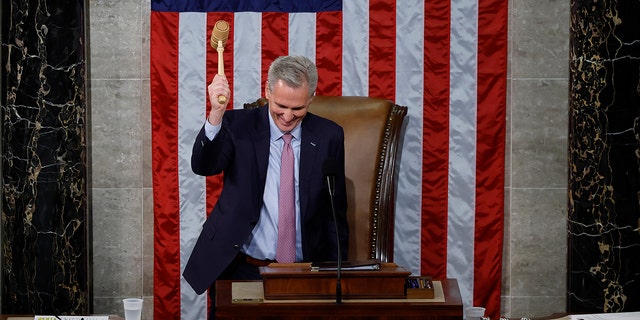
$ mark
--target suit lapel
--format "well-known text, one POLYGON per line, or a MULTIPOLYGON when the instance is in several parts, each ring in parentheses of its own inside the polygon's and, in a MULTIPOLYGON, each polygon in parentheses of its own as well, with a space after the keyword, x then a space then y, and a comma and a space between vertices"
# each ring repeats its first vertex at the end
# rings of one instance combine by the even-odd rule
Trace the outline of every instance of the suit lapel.
POLYGON ((300 209, 301 220, 304 221, 306 216, 309 201, 311 176, 312 176, 312 169, 318 165, 317 153, 320 142, 320 138, 312 120, 313 115, 307 114, 304 120, 303 119, 300 155, 299 183, 300 209))

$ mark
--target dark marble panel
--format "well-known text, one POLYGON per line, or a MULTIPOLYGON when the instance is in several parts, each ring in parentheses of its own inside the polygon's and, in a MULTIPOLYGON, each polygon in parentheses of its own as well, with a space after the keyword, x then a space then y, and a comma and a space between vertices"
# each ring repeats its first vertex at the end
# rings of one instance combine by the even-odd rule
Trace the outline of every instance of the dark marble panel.
POLYGON ((585 1, 571 0, 569 147, 569 208, 568 311, 573 312, 612 312, 640 310, 640 266, 637 262, 640 255, 640 21, 640 1, 605 0, 601 1, 585 1))
POLYGON ((10 0, 2 3, 2 66, 4 75, 2 85, 2 278, 2 313, 85 314, 90 312, 89 268, 90 256, 88 251, 87 136, 87 72, 85 28, 85 5, 84 1, 26 0, 10 0))

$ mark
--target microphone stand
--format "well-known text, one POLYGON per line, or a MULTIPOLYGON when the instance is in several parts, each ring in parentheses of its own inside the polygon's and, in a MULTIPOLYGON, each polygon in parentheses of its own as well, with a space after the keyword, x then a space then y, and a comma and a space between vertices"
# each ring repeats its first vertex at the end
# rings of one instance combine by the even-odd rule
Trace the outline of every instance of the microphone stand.
POLYGON ((337 279, 336 286, 336 304, 342 304, 341 283, 341 271, 342 267, 341 248, 339 236, 338 229, 337 219, 334 204, 334 192, 333 185, 331 182, 331 177, 327 175, 327 181, 329 189, 330 203, 333 216, 335 231, 336 235, 337 251, 337 276, 336 281, 337 279))

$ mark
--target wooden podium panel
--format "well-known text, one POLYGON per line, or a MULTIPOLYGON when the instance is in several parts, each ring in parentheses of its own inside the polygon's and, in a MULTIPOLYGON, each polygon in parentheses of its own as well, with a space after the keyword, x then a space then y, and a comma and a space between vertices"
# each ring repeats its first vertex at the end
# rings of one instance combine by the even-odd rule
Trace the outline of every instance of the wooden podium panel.
POLYGON ((453 279, 435 280, 441 282, 445 301, 427 302, 423 299, 381 299, 377 301, 366 301, 352 300, 337 304, 333 301, 280 300, 276 302, 232 302, 232 280, 216 280, 216 319, 336 319, 420 319, 433 320, 437 319, 454 320, 459 320, 463 318, 463 308, 457 281, 453 279))
MULTIPOLYGON (((283 266, 267 267, 260 268, 264 289, 264 295, 266 299, 274 300, 301 299, 329 299, 336 296, 337 271, 312 271, 307 263, 301 264, 287 264, 283 266)), ((407 277, 412 273, 393 263, 382 263, 379 269, 372 271, 368 270, 346 271, 341 272, 342 297, 346 299, 369 298, 394 298, 403 299, 407 297, 406 283, 407 277)))

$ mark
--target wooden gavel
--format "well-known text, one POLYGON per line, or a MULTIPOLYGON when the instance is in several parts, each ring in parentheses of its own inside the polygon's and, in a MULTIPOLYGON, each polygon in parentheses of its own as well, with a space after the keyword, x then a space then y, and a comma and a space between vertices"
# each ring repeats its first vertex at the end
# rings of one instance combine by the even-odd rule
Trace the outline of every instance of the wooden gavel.
MULTIPOLYGON (((218 54, 218 75, 224 75, 224 63, 223 58, 224 46, 228 38, 230 29, 229 25, 226 21, 222 20, 218 20, 215 24, 211 34, 210 43, 213 48, 217 50, 218 54)), ((225 104, 227 101, 227 97, 223 95, 219 95, 217 98, 219 104, 225 104)))

